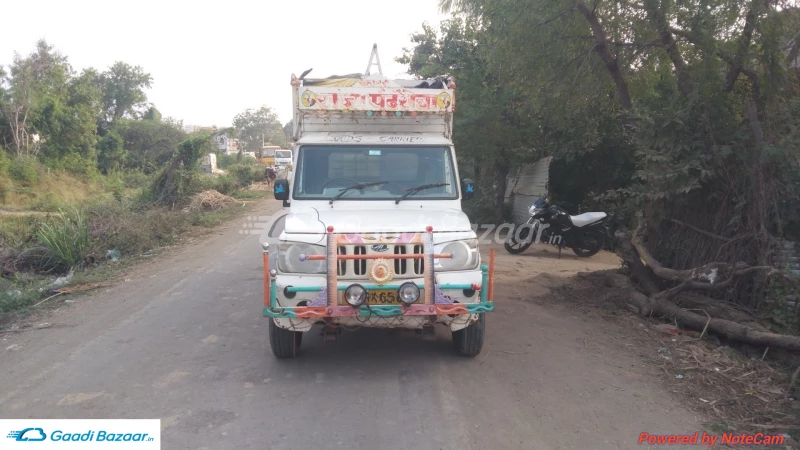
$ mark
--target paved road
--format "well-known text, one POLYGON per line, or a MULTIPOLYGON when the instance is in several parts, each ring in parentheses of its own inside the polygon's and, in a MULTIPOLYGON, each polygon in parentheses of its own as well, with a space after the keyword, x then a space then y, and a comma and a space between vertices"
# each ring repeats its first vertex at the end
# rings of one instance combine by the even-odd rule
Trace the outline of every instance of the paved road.
MULTIPOLYGON (((595 449, 642 448, 634 442, 640 431, 684 433, 697 431, 698 421, 640 374, 641 360, 615 349, 598 325, 577 317, 565 317, 532 302, 511 298, 518 288, 511 279, 498 285, 498 311, 487 318, 488 334, 484 353, 475 359, 459 358, 450 351, 450 336, 444 329, 436 342, 424 342, 411 333, 367 330, 344 334, 339 344, 323 344, 318 332, 304 337, 302 357, 287 361, 276 361, 269 351, 266 319, 261 317, 261 253, 255 236, 240 236, 237 222, 197 243, 136 269, 118 286, 81 298, 44 319, 53 326, 28 332, 0 334, 0 418, 162 418, 164 449, 514 449, 595 449)), ((265 208, 275 210, 278 202, 269 202, 265 208)))

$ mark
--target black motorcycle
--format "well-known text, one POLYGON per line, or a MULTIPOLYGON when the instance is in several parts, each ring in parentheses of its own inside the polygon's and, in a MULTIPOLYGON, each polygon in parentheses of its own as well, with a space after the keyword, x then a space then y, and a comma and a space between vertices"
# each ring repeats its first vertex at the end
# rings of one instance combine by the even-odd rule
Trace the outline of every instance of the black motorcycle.
POLYGON ((504 246, 509 253, 516 254, 522 253, 531 246, 533 242, 549 243, 559 248, 571 248, 578 257, 589 257, 594 255, 602 249, 606 234, 606 222, 608 215, 604 212, 589 212, 574 216, 569 215, 564 209, 556 205, 552 205, 544 198, 539 198, 529 209, 530 216, 527 222, 516 227, 506 238, 504 246))

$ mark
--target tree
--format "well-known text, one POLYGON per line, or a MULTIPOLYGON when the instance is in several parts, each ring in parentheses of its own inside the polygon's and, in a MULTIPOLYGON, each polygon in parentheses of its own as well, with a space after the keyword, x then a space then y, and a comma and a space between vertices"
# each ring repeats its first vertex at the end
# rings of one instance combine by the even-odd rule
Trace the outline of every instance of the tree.
MULTIPOLYGON (((489 66, 483 51, 484 43, 477 20, 456 17, 441 23, 439 33, 426 23, 421 31, 410 36, 415 47, 406 50, 397 61, 409 65, 409 73, 424 78, 446 75, 454 76, 457 84, 456 97, 458 112, 455 117, 454 141, 462 164, 473 168, 474 176, 483 182, 481 205, 489 207, 496 224, 505 220, 505 201, 506 181, 512 167, 519 162, 536 159, 539 154, 533 147, 532 131, 534 122, 529 108, 521 102, 514 86, 500 84, 495 73, 489 66)), ((480 216, 486 213, 476 212, 480 216)))
POLYGON ((0 80, 4 97, 2 104, 6 128, 3 132, 3 137, 8 147, 12 148, 17 156, 35 156, 38 152, 33 124, 38 108, 48 101, 53 101, 65 95, 67 81, 71 70, 66 59, 44 40, 37 41, 36 50, 24 58, 16 54, 8 72, 0 80))
POLYGON ((151 87, 152 77, 139 66, 132 66, 123 62, 117 62, 101 75, 104 88, 104 103, 106 115, 105 119, 107 123, 113 123, 125 116, 133 117, 137 114, 137 109, 145 106, 147 98, 144 89, 151 87))
POLYGON ((252 109, 248 109, 234 117, 233 122, 233 126, 236 130, 239 138, 239 145, 246 151, 260 151, 263 145, 270 144, 286 147, 286 140, 283 132, 283 128, 277 116, 272 109, 266 106, 263 106, 256 110, 252 109))
POLYGON ((98 166, 103 172, 107 174, 112 171, 120 169, 124 163, 126 151, 125 152, 123 139, 116 131, 110 131, 100 140, 97 146, 98 152, 98 166))
MULTIPOLYGON (((776 240, 788 236, 800 237, 798 190, 800 183, 800 159, 796 144, 800 135, 800 96, 796 68, 798 16, 790 3, 753 0, 691 0, 597 1, 590 4, 582 0, 456 0, 442 2, 442 7, 452 7, 480 25, 478 35, 484 46, 485 61, 501 86, 512 86, 540 120, 542 143, 558 157, 570 156, 574 164, 585 164, 586 155, 608 142, 623 142, 613 160, 633 161, 637 168, 627 187, 609 190, 604 197, 640 217, 641 243, 654 259, 677 269, 690 269, 713 263, 765 265, 769 263, 776 240), (609 141, 609 132, 620 137, 609 141)), ((743 289, 722 294, 750 303, 753 291, 743 289)), ((586 177, 586 193, 608 186, 586 177)), ((758 286, 747 276, 742 286, 758 286)))
POLYGON ((172 158, 174 150, 179 143, 186 139, 187 135, 180 126, 171 121, 137 120, 123 118, 119 120, 113 130, 122 137, 126 154, 126 167, 142 170, 146 173, 153 173, 163 166, 172 158))

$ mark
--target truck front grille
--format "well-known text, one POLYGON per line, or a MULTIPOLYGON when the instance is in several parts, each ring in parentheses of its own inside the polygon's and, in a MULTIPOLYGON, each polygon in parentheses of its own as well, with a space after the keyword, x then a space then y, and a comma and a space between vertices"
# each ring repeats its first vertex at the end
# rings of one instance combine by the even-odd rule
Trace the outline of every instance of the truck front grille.
MULTIPOLYGON (((386 250, 382 251, 377 251, 373 249, 371 245, 341 245, 337 247, 337 254, 342 255, 354 255, 377 254, 381 255, 402 254, 423 254, 424 246, 419 244, 400 244, 396 245, 388 244, 386 250)), ((338 262, 337 269, 337 273, 338 277, 349 279, 368 279, 368 275, 367 271, 371 260, 344 260, 338 262)), ((424 271, 424 261, 421 259, 397 259, 392 262, 396 277, 402 277, 409 278, 421 276, 424 271)))

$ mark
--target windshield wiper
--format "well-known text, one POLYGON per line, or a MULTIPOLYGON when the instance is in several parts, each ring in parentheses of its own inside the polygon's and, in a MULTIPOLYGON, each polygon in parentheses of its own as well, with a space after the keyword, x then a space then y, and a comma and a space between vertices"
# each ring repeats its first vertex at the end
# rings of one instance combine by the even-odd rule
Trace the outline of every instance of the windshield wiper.
POLYGON ((406 193, 405 193, 400 197, 396 199, 396 204, 410 196, 415 194, 423 190, 434 188, 438 187, 449 186, 449 183, 437 183, 433 184, 428 184, 422 185, 407 189, 406 193))
POLYGON ((388 183, 388 181, 379 181, 375 182, 361 183, 346 187, 341 189, 337 195, 330 199, 329 204, 333 204, 334 201, 342 197, 344 194, 353 189, 358 189, 360 190, 368 187, 380 185, 388 183))

